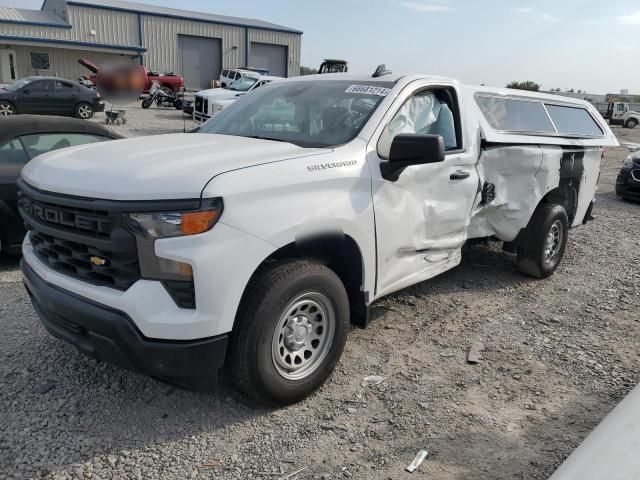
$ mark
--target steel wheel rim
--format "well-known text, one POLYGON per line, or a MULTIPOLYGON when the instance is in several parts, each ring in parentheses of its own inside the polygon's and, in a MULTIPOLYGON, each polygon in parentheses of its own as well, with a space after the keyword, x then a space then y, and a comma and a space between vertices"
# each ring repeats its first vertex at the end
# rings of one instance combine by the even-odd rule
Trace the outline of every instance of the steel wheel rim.
POLYGON ((85 105, 81 105, 78 109, 79 115, 83 118, 89 118, 91 113, 91 109, 89 106, 85 105))
POLYGON ((564 226, 560 220, 556 220, 552 225, 549 231, 545 245, 544 257, 547 265, 553 265, 558 258, 564 239, 564 226))
POLYGON ((279 375, 288 380, 300 380, 306 378, 318 369, 326 359, 333 343, 336 323, 335 311, 331 302, 326 296, 318 292, 311 291, 300 295, 290 302, 280 316, 274 330, 272 342, 272 360, 275 368, 279 375))
POLYGON ((0 116, 10 116, 14 114, 14 112, 12 106, 8 104, 0 104, 0 116))

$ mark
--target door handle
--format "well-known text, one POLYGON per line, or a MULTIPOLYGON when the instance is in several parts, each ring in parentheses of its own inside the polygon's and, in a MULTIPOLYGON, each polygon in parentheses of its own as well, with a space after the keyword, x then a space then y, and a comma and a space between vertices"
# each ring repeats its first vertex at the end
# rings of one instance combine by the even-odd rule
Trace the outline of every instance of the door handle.
POLYGON ((452 174, 451 173, 450 179, 453 180, 463 180, 469 178, 471 175, 471 171, 459 170, 452 174))

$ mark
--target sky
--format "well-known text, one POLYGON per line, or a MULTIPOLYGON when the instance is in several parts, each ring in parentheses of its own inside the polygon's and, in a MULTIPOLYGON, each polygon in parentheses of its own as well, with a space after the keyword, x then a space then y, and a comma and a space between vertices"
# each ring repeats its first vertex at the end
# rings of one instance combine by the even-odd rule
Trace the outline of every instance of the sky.
MULTIPOLYGON (((350 72, 373 72, 378 64, 385 64, 394 72, 425 73, 455 77, 466 83, 502 86, 513 80, 533 80, 547 89, 555 88, 585 90, 591 93, 613 93, 625 88, 640 95, 640 2, 635 0, 323 0, 140 0, 146 3, 219 14, 261 19, 303 31, 302 65, 318 68, 323 58, 344 58, 350 62, 350 72)), ((0 5, 24 8, 40 8, 42 0, 0 0, 0 5)))

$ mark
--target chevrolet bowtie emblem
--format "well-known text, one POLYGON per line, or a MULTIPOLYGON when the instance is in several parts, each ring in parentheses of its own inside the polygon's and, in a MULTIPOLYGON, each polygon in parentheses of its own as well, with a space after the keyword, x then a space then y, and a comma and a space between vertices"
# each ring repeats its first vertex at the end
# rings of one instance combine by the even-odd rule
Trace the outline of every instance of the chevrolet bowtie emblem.
POLYGON ((97 256, 91 256, 90 259, 90 261, 93 265, 98 266, 105 266, 108 264, 108 260, 105 259, 97 256))

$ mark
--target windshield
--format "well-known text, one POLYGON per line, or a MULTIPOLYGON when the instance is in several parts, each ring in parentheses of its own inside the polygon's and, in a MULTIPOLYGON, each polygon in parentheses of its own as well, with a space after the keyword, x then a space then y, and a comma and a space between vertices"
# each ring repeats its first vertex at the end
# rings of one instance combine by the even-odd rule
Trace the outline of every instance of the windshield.
POLYGON ((254 77, 243 77, 232 84, 229 88, 230 90, 246 92, 259 80, 254 77))
POLYGON ((329 147, 344 144, 354 139, 393 86, 392 82, 377 82, 329 81, 316 81, 281 82, 260 88, 245 96, 215 117, 202 125, 197 132, 258 138, 292 143, 304 147, 329 147))
POLYGON ((17 91, 33 81, 31 78, 25 78, 5 87, 6 90, 13 91, 17 91))

